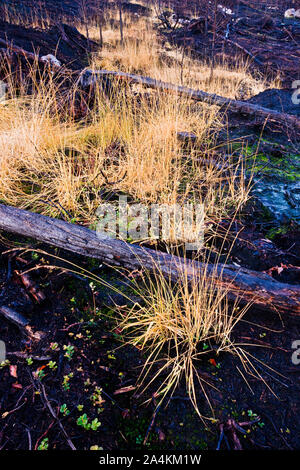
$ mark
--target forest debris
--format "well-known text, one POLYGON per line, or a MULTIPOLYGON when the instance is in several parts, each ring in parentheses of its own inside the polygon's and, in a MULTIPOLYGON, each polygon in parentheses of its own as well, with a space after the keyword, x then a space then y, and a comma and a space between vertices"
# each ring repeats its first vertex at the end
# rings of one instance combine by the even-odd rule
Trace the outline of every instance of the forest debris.
POLYGON ((197 33, 204 34, 206 30, 207 32, 207 18, 205 17, 201 17, 199 18, 191 21, 187 29, 192 32, 195 33, 197 33))
POLYGON ((47 396, 45 388, 43 384, 39 382, 36 383, 38 384, 34 386, 41 392, 41 397, 43 402, 47 407, 51 415, 57 423, 65 437, 66 440, 69 446, 72 450, 76 450, 76 448, 66 431, 60 420, 54 411, 52 406, 47 396))
POLYGON ((21 351, 16 351, 14 352, 7 352, 6 355, 8 357, 16 357, 17 359, 28 360, 26 359, 31 359, 34 361, 42 362, 49 361, 51 360, 51 356, 45 356, 29 355, 21 351))
POLYGON ((27 319, 17 312, 8 307, 4 306, 0 306, 0 313, 7 319, 23 330, 29 325, 29 321, 27 319))
POLYGON ((115 391, 114 390, 114 395, 117 395, 127 393, 132 391, 136 389, 136 387, 132 385, 128 386, 127 386, 119 389, 115 391))
MULTIPOLYGON (((250 427, 260 422, 260 416, 251 421, 245 422, 237 423, 234 419, 230 418, 224 423, 220 423, 220 436, 216 450, 220 450, 222 441, 224 440, 228 449, 230 450, 229 439, 233 446, 233 450, 243 450, 240 439, 239 438, 238 433, 240 433, 244 436, 248 435, 247 431, 244 430, 243 427, 250 427)), ((254 444, 252 440, 250 441, 254 444)))
POLYGON ((17 365, 10 365, 9 368, 10 376, 16 378, 18 378, 17 371, 17 365))

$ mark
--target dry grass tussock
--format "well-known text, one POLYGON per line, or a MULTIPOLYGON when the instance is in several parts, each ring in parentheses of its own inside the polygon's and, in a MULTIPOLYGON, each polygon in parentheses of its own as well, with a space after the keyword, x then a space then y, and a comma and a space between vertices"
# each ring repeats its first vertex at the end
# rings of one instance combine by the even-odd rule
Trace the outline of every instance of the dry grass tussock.
POLYGON ((213 409, 206 388, 215 386, 208 380, 206 375, 201 375, 201 361, 214 354, 218 357, 222 353, 231 353, 239 358, 247 374, 253 366, 242 346, 235 343, 232 337, 232 333, 237 323, 242 320, 249 307, 241 308, 238 299, 234 305, 229 305, 226 292, 219 287, 220 274, 216 275, 215 280, 208 276, 207 265, 200 277, 196 275, 192 283, 188 282, 186 273, 180 269, 181 274, 176 285, 172 284, 170 280, 165 279, 158 268, 156 274, 152 277, 146 275, 141 279, 133 281, 135 293, 141 300, 128 309, 120 308, 121 318, 120 328, 123 328, 128 343, 147 352, 147 358, 140 376, 139 389, 144 391, 150 387, 155 388, 159 403, 167 396, 171 396, 179 385, 183 383, 194 407, 201 418, 205 418, 199 408, 199 387, 210 407, 213 417, 213 409))
POLYGON ((74 217, 88 225, 94 222, 96 209, 106 198, 105 189, 125 192, 134 199, 146 203, 152 202, 173 204, 188 200, 205 204, 208 219, 218 220, 222 216, 228 215, 247 200, 249 187, 245 182, 241 155, 234 155, 229 143, 227 155, 220 155, 216 146, 215 137, 222 124, 215 107, 194 103, 189 100, 162 93, 133 94, 117 85, 110 102, 100 93, 96 95, 96 103, 90 114, 79 123, 71 119, 62 118, 56 105, 59 85, 53 81, 45 83, 36 84, 34 93, 28 96, 22 94, 2 102, 0 106, 0 199, 5 203, 39 211, 47 215, 58 216, 62 207, 74 217), (181 131, 194 132, 198 139, 198 146, 185 148, 176 135, 181 131))

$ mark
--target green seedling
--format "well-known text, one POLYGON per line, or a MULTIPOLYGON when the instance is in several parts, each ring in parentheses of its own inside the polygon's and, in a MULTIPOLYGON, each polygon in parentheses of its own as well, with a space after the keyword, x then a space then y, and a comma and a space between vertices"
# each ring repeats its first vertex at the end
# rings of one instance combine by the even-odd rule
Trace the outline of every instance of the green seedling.
POLYGON ((65 345, 64 344, 63 349, 66 351, 64 355, 69 361, 72 359, 74 352, 74 346, 69 345, 65 345))
POLYGON ((38 450, 41 451, 47 451, 49 446, 49 440, 48 438, 44 438, 41 442, 39 446, 38 445, 38 450))
POLYGON ((101 422, 99 422, 98 418, 96 418, 90 423, 89 424, 89 419, 86 413, 82 415, 77 419, 77 425, 84 428, 86 430, 90 430, 97 431, 100 426, 101 426, 101 422))
POLYGON ((68 416, 70 413, 70 411, 68 409, 66 404, 64 404, 60 407, 60 411, 64 416, 68 416))
POLYGON ((70 389, 70 383, 69 383, 71 378, 73 377, 73 373, 68 374, 70 375, 65 375, 63 381, 62 386, 66 392, 67 391, 70 389))
POLYGON ((46 375, 44 371, 45 370, 39 369, 37 369, 34 373, 35 378, 36 378, 41 381, 46 375))
POLYGON ((55 361, 51 361, 48 363, 48 367, 52 370, 56 370, 57 369, 57 365, 55 361))

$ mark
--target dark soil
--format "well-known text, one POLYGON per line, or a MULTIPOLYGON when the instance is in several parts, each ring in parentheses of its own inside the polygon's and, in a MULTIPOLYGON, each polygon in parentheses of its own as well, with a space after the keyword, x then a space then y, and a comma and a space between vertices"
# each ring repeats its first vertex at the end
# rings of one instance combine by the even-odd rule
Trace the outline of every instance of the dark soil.
POLYGON ((3 16, 5 11, 13 16, 16 12, 20 14, 24 15, 24 17, 33 15, 38 14, 42 17, 49 16, 53 19, 61 18, 62 16, 66 18, 73 19, 79 15, 79 1, 75 0, 39 0, 38 2, 35 0, 5 0, 5 7, 1 6, 3 16))
MULTIPOLYGON (((271 10, 271 2, 263 2, 270 5, 268 7, 261 2, 238 2, 240 7, 234 2, 228 4, 233 12, 232 16, 219 13, 217 20, 216 40, 213 45, 213 37, 214 19, 212 9, 210 15, 207 33, 202 29, 191 29, 184 27, 179 27, 174 30, 165 30, 165 34, 168 40, 191 50, 193 54, 203 59, 211 58, 213 53, 215 60, 233 64, 242 57, 252 65, 253 71, 257 71, 270 78, 280 77, 284 87, 291 88, 293 81, 300 78, 299 66, 300 54, 300 20, 285 20, 284 15, 284 1, 271 10)), ((203 11, 199 12, 199 16, 203 16, 203 11)))

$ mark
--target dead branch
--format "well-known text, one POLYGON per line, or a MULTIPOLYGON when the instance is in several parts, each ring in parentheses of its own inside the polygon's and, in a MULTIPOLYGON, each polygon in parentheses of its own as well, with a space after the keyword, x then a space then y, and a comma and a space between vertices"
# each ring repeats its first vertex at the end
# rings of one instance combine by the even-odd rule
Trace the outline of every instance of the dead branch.
POLYGON ((20 280, 24 287, 31 295, 37 303, 39 303, 43 302, 46 298, 45 294, 43 292, 30 277, 27 273, 22 273, 17 270, 14 271, 15 274, 20 280))

